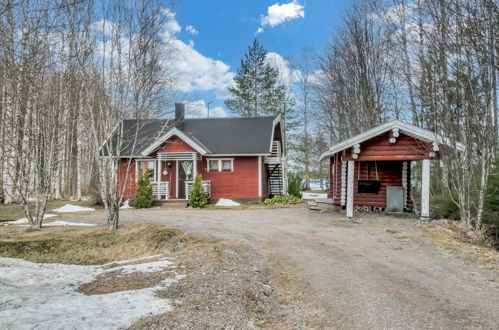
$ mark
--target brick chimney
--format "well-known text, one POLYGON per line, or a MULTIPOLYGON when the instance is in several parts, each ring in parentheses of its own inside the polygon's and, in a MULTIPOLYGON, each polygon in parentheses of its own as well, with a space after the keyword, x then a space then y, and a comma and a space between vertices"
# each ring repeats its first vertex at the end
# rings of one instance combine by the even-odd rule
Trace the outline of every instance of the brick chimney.
POLYGON ((178 129, 182 131, 184 129, 185 109, 185 105, 182 103, 175 103, 175 127, 178 129))

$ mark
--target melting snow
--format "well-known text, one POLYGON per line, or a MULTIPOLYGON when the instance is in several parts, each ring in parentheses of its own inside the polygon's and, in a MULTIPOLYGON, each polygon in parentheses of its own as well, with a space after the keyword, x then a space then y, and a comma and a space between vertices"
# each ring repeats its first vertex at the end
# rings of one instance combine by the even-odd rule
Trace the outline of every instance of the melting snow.
MULTIPOLYGON (((0 328, 33 328, 42 329, 61 328, 84 329, 114 329, 131 325, 134 320, 149 314, 158 314, 173 310, 169 300, 156 297, 155 291, 168 286, 184 277, 175 272, 172 258, 165 257, 155 261, 132 265, 126 265, 105 269, 101 266, 88 266, 57 264, 34 263, 20 259, 10 258, 0 258, 0 307, 0 328), (166 279, 154 287, 141 289, 116 292, 107 294, 86 295, 75 290, 81 284, 91 282, 97 275, 122 269, 125 274, 137 271, 144 272, 151 272, 161 270, 166 270, 176 273, 176 277, 166 279)), ((161 256, 152 256, 135 260, 144 260, 161 256)), ((134 260, 114 262, 120 264, 134 261, 134 260)))
MULTIPOLYGON (((14 221, 10 221, 2 222, 1 221, 0 226, 3 225, 9 225, 20 224, 24 224, 29 222, 27 218, 23 218, 14 221)), ((43 219, 54 217, 58 216, 57 215, 51 214, 44 214, 43 219)))
POLYGON ((121 207, 119 208, 122 209, 128 209, 132 208, 129 204, 129 200, 125 200, 125 201, 121 207))
POLYGON ((327 193, 318 193, 302 192, 302 199, 308 199, 323 198, 327 198, 327 193))
POLYGON ((66 204, 66 205, 56 209, 51 210, 58 213, 64 213, 83 212, 88 212, 95 211, 95 209, 93 208, 83 207, 75 205, 70 204, 66 204))
POLYGON ((96 224, 80 223, 70 222, 64 221, 60 221, 59 220, 55 221, 46 223, 42 223, 42 227, 53 226, 96 226, 96 224))
POLYGON ((227 207, 234 206, 239 206, 240 204, 230 199, 226 199, 223 198, 219 199, 215 206, 227 207))

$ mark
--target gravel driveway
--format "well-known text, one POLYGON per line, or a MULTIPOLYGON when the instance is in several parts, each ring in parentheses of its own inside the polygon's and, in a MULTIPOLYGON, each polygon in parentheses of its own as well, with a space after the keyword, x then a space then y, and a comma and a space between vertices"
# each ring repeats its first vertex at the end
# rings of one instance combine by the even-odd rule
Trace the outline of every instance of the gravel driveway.
MULTIPOLYGON (((359 224, 348 221, 337 213, 320 213, 298 208, 283 209, 235 210, 126 210, 121 213, 121 223, 132 223, 147 222, 164 224, 201 237, 240 241, 254 248, 271 263, 276 260, 285 265, 309 289, 308 293, 323 311, 321 316, 323 326, 343 329, 499 329, 499 285, 495 274, 465 263, 430 242, 413 219, 365 214, 359 224)), ((68 221, 92 222, 102 224, 106 221, 103 214, 67 217, 68 221)))

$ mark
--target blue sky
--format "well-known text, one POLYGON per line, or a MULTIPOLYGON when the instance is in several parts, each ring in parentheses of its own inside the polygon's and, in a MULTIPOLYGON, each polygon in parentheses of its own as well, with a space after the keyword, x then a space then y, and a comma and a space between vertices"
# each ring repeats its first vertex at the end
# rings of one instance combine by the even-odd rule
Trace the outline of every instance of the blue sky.
POLYGON ((227 95, 226 88, 230 83, 242 57, 255 36, 260 40, 268 51, 281 60, 298 58, 303 47, 311 47, 317 51, 321 51, 329 41, 332 34, 341 21, 341 15, 348 7, 350 0, 286 0, 282 1, 268 0, 179 0, 171 10, 171 32, 180 48, 180 55, 183 62, 180 76, 183 86, 182 91, 184 99, 192 103, 192 116, 204 116, 207 101, 213 101, 211 116, 223 116, 227 114, 223 105, 223 100, 227 95))

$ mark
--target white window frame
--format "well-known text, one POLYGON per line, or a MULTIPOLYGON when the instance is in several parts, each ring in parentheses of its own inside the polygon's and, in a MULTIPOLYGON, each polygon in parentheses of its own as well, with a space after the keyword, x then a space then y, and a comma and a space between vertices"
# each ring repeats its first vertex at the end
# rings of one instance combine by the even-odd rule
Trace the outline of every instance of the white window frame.
POLYGON ((207 172, 233 172, 234 170, 234 158, 207 158, 207 172), (228 170, 223 170, 222 167, 222 161, 230 161, 231 167, 230 171, 228 170), (209 165, 210 161, 218 161, 218 170, 210 170, 210 166, 209 165))
POLYGON ((156 160, 152 159, 142 159, 140 160, 136 160, 136 166, 135 181, 138 182, 139 178, 142 174, 142 172, 139 173, 139 167, 140 169, 139 163, 148 162, 153 162, 154 166, 153 171, 153 177, 150 182, 153 183, 157 182, 157 164, 156 160))

